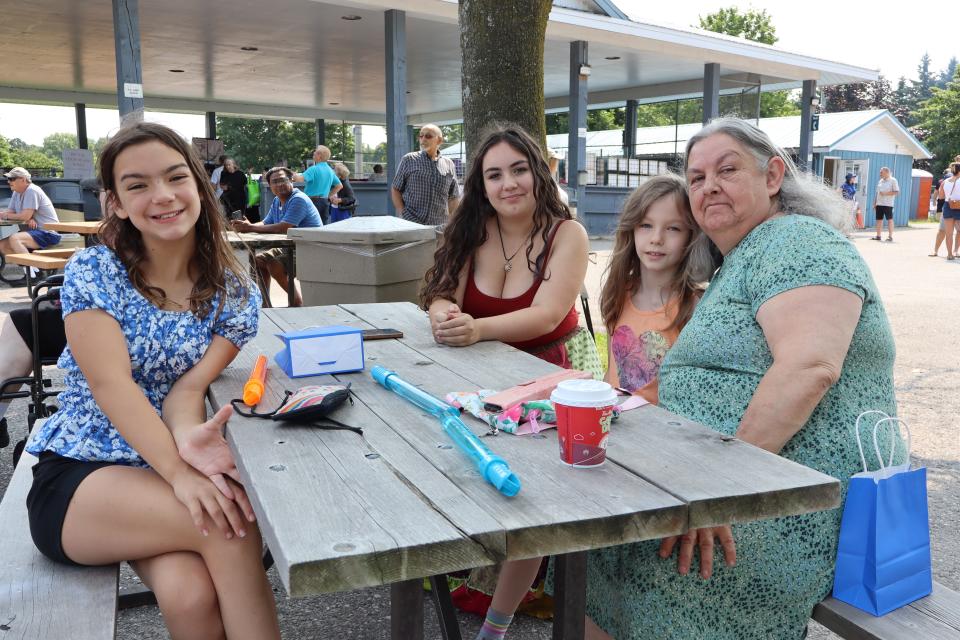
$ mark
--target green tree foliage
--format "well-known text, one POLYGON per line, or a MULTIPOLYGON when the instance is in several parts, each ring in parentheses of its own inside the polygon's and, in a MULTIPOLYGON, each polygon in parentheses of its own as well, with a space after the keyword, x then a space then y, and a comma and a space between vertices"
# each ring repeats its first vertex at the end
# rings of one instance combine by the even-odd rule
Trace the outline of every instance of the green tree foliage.
POLYGON ((751 8, 742 12, 738 7, 722 8, 714 13, 699 17, 699 27, 712 32, 721 33, 771 45, 777 42, 776 30, 772 23, 771 17, 765 10, 757 11, 751 8))
POLYGON ((62 152, 66 149, 78 149, 77 135, 70 133, 61 132, 51 134, 45 137, 43 141, 42 148, 43 153, 52 158, 62 158, 62 152))
POLYGON ((871 100, 870 96, 869 83, 848 83, 850 84, 827 86, 822 88, 821 108, 823 112, 828 113, 864 110, 869 109, 871 100))
MULTIPOLYGON (((316 130, 314 122, 296 122, 285 120, 271 120, 222 117, 217 116, 217 132, 224 143, 225 153, 235 158, 243 170, 253 167, 257 173, 265 167, 270 167, 283 163, 295 169, 301 168, 303 161, 311 157, 316 138, 316 130)), ((351 125, 343 123, 325 123, 325 141, 336 159, 352 159, 354 151, 354 139, 351 125)))
POLYGON ((937 175, 943 171, 956 153, 960 152, 960 73, 955 72, 953 79, 943 89, 935 87, 931 89, 932 96, 921 105, 917 114, 918 130, 924 135, 924 143, 935 156, 933 173, 937 175))
POLYGON ((47 155, 42 147, 29 144, 18 138, 8 139, 0 136, 0 166, 7 168, 15 166, 21 166, 42 174, 53 174, 62 170, 62 159, 59 153, 55 156, 47 155))
POLYGON ((793 116, 801 114, 801 108, 799 102, 799 96, 796 92, 786 91, 775 91, 773 92, 763 92, 761 95, 760 118, 765 118, 774 117, 793 116))
POLYGON ((880 74, 877 80, 871 83, 869 95, 870 101, 870 108, 875 109, 886 109, 892 111, 894 107, 895 94, 888 79, 880 74))
POLYGON ((922 102, 930 98, 932 94, 931 90, 935 83, 935 79, 930 69, 931 58, 925 51, 917 68, 918 79, 913 82, 913 90, 917 103, 922 102))
MULTIPOLYGON (((742 11, 738 7, 722 8, 714 13, 699 17, 699 28, 770 45, 775 44, 778 40, 771 16, 764 10, 758 11, 752 8, 742 11)), ((762 92, 760 102, 760 117, 775 117, 797 115, 801 112, 796 99, 789 90, 788 91, 762 92)), ((739 97, 725 96, 721 98, 720 113, 726 115, 736 115, 747 118, 756 117, 756 104, 747 105, 739 97)), ((681 123, 702 121, 702 118, 690 119, 692 115, 688 107, 686 116, 680 120, 681 123)), ((744 97, 755 101, 755 97, 747 93, 744 97)))
POLYGON ((892 112, 902 124, 909 127, 916 124, 913 112, 915 110, 917 102, 912 86, 908 85, 907 79, 903 76, 898 79, 897 87, 894 92, 892 112))
POLYGON ((941 88, 946 88, 947 85, 954 76, 958 65, 958 61, 956 57, 951 57, 946 68, 940 74, 935 84, 937 86, 941 88))
POLYGON ((8 140, 2 136, 0 136, 0 167, 11 168, 16 164, 13 161, 13 150, 8 140))

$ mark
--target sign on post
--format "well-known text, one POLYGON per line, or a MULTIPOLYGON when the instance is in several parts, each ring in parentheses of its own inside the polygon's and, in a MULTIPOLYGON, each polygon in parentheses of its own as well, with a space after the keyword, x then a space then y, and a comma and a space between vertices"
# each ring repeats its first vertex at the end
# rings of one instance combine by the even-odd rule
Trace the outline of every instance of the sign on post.
POLYGON ((90 179, 95 177, 95 175, 92 151, 87 149, 64 149, 62 152, 63 165, 64 169, 63 174, 63 178, 76 179, 90 179))

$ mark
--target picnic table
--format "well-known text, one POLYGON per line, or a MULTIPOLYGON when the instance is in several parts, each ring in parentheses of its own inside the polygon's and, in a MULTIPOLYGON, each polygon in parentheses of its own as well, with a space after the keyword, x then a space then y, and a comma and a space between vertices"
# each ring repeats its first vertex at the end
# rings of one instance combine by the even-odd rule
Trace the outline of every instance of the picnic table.
MULTIPOLYGON (((422 578, 513 559, 557 555, 554 638, 582 638, 587 550, 682 533, 690 528, 762 519, 834 508, 840 503, 840 486, 835 479, 650 405, 626 412, 613 424, 605 466, 579 470, 560 463, 555 430, 524 437, 502 434, 483 441, 507 462, 524 485, 517 497, 507 499, 482 479, 464 455, 448 440, 434 419, 372 381, 368 370, 377 363, 397 372, 403 379, 440 398, 450 391, 502 389, 558 369, 553 365, 498 342, 484 342, 462 349, 435 344, 424 312, 408 302, 262 310, 259 334, 210 388, 209 398, 216 409, 238 396, 258 354, 274 355, 282 344, 273 334, 318 325, 342 324, 362 328, 398 328, 404 339, 364 342, 366 371, 333 376, 351 385, 357 402, 337 410, 336 420, 363 428, 363 435, 238 416, 229 419, 227 438, 285 588, 292 597, 391 584, 391 638, 409 640, 423 637, 422 578)), ((271 359, 261 411, 275 408, 286 389, 334 381, 332 376, 289 379, 271 359)), ((469 415, 464 419, 478 436, 488 429, 469 415)))
MULTIPOLYGON (((296 273, 295 248, 295 242, 285 234, 240 233, 233 231, 227 231, 227 238, 232 247, 246 249, 249 253, 251 275, 257 280, 260 280, 254 262, 254 257, 257 250, 276 248, 288 249, 285 253, 284 264, 287 274, 288 281, 287 285, 288 305, 293 307, 295 296, 295 277, 296 273)), ((270 283, 266 282, 263 290, 269 295, 270 283)), ((269 305, 268 298, 263 304, 269 305)))
POLYGON ((74 233, 82 235, 84 240, 84 246, 89 247, 98 233, 103 223, 103 219, 94 221, 75 221, 65 222, 47 223, 43 225, 45 229, 62 233, 74 233))
POLYGON ((26 284, 28 294, 33 298, 33 281, 32 268, 42 271, 58 271, 64 268, 69 259, 74 253, 75 249, 48 249, 46 250, 37 250, 30 253, 20 254, 8 254, 4 256, 5 262, 25 267, 26 284))

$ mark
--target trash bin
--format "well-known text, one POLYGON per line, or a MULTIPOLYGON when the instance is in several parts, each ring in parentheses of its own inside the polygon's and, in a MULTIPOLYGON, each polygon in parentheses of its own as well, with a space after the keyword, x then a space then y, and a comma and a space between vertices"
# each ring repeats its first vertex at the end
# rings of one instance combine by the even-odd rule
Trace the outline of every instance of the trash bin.
POLYGON ((426 270, 432 265, 437 243, 435 227, 422 225, 391 216, 364 216, 352 218, 318 228, 296 228, 288 230, 288 236, 294 239, 296 246, 296 267, 304 304, 310 306, 354 303, 408 301, 415 302, 426 270))
POLYGON ((48 196, 51 200, 55 208, 64 209, 73 211, 82 212, 84 203, 80 185, 77 180, 72 179, 54 178, 36 178, 32 181, 39 186, 48 196))
POLYGON ((99 184, 96 179, 85 179, 80 181, 82 192, 84 219, 86 221, 94 221, 102 219, 103 215, 98 194, 99 184))

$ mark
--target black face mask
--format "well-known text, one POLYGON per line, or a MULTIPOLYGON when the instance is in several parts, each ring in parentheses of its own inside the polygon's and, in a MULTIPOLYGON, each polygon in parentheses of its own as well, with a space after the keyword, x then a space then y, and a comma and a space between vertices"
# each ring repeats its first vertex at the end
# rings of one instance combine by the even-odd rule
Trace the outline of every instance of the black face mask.
POLYGON ((254 410, 246 411, 239 407, 244 406, 242 399, 235 399, 230 402, 237 413, 243 416, 302 423, 313 422, 316 427, 328 429, 341 429, 353 431, 362 435, 362 428, 347 425, 328 417, 328 414, 340 407, 347 399, 353 405, 349 384, 345 385, 322 385, 301 387, 296 392, 286 391, 284 399, 276 409, 267 413, 259 413, 254 410))

